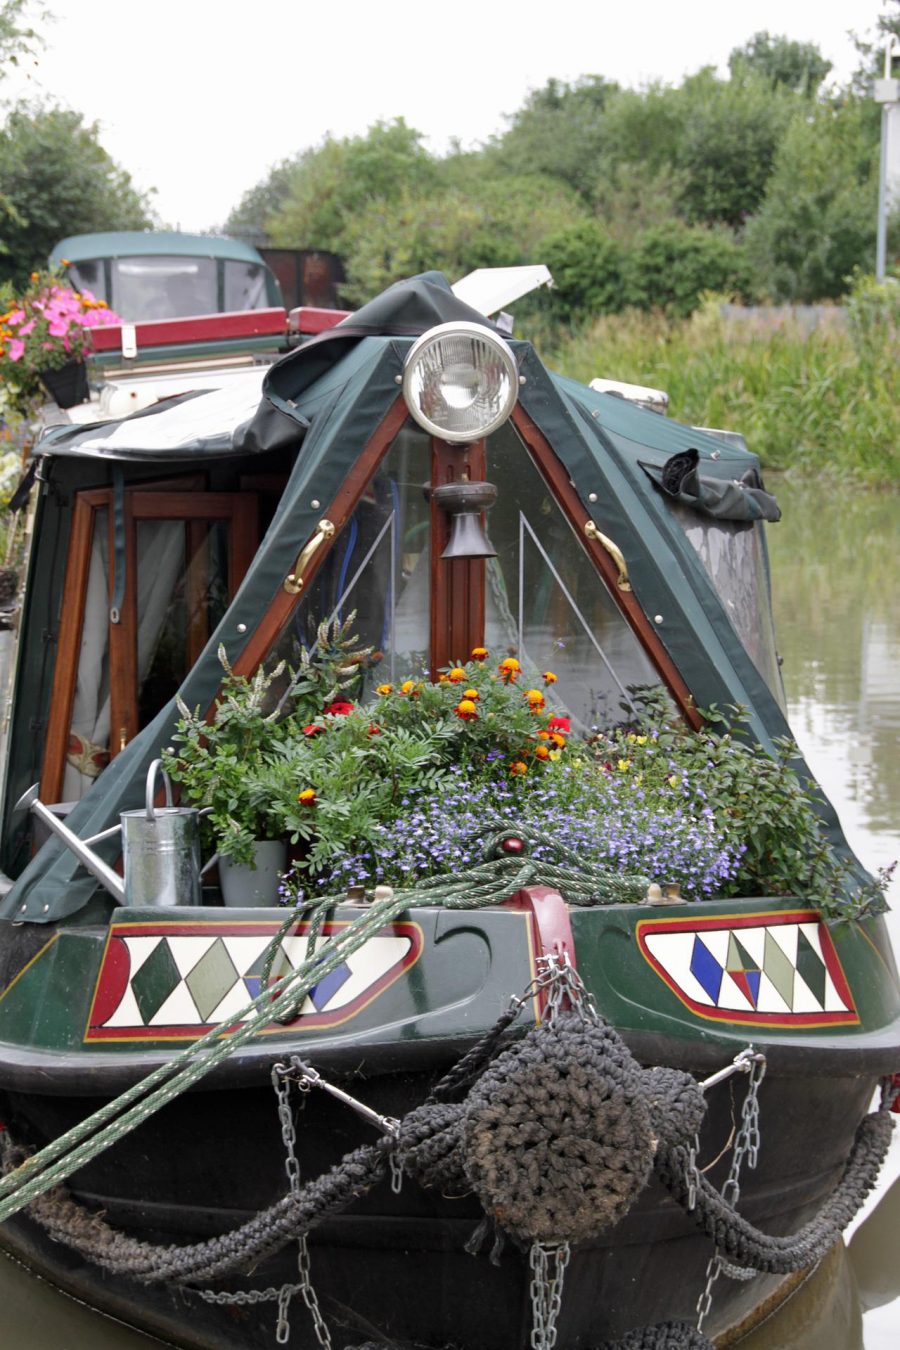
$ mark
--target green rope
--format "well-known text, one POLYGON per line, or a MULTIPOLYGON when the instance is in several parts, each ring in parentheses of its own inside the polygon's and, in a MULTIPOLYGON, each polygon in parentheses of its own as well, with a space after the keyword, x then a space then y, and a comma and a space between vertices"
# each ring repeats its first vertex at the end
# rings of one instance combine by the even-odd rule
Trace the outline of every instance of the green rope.
POLYGON ((326 914, 347 897, 329 896, 303 900, 290 912, 267 949, 263 970, 269 974, 284 937, 307 910, 313 910, 311 937, 304 962, 269 988, 264 978, 261 994, 228 1020, 228 1029, 219 1025, 0 1179, 0 1223, 69 1176, 198 1081, 276 1020, 292 1020, 308 991, 367 942, 373 933, 412 909, 435 906, 457 909, 478 909, 497 904, 513 892, 538 881, 559 888, 573 904, 614 903, 642 899, 648 884, 647 878, 621 877, 581 863, 572 850, 556 845, 568 867, 525 856, 494 856, 505 838, 516 836, 527 843, 532 837, 512 825, 486 841, 487 861, 454 878, 438 877, 421 880, 416 887, 379 900, 314 950, 326 914))

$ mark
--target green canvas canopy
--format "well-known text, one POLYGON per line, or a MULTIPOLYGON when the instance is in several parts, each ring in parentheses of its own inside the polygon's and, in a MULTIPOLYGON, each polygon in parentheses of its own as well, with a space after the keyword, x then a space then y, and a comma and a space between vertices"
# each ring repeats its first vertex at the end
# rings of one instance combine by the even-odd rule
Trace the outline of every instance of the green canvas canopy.
MULTIPOLYGON (((757 458, 740 445, 696 430, 549 372, 528 342, 513 341, 512 346, 521 377, 520 405, 555 451, 589 516, 622 550, 633 592, 699 707, 741 705, 749 711, 749 730, 765 747, 789 733, 777 689, 754 663, 678 513, 688 511, 693 526, 758 531, 761 518, 777 519, 777 507, 762 486, 757 458)), ((323 337, 286 356, 265 375, 259 408, 250 418, 209 440, 182 440, 177 453, 186 461, 212 453, 253 457, 278 445, 293 454, 293 466, 275 514, 241 586, 183 685, 180 695, 190 707, 210 705, 222 678, 216 649, 223 643, 232 662, 237 660, 303 547, 354 466, 361 451, 396 400, 405 357, 415 334, 454 317, 473 321, 473 312, 456 300, 443 278, 431 274, 395 288, 323 337)), ((116 823, 120 812, 142 805, 147 767, 170 740, 179 714, 173 700, 114 760, 67 818, 68 826, 85 839, 116 823)), ((41 923, 64 917, 83 907, 96 888, 62 844, 52 839, 32 860, 2 905, 2 915, 41 923)), ((94 428, 64 433, 37 446, 45 477, 52 480, 54 455, 89 454, 94 428)), ((154 414, 128 420, 119 459, 146 462, 154 414)), ((860 881, 867 877, 848 849, 832 808, 823 802, 820 812, 832 842, 860 881)), ((189 405, 199 415, 205 400, 216 396, 199 394, 189 405)), ((798 758, 798 772, 812 777, 798 758)))

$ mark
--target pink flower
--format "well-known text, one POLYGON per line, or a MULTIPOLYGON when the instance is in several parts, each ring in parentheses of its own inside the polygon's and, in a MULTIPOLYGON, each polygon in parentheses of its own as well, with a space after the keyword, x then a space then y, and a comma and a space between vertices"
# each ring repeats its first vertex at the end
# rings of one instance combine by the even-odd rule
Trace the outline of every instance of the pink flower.
POLYGON ((17 363, 23 356, 25 349, 25 344, 18 337, 10 340, 8 352, 10 360, 17 363))

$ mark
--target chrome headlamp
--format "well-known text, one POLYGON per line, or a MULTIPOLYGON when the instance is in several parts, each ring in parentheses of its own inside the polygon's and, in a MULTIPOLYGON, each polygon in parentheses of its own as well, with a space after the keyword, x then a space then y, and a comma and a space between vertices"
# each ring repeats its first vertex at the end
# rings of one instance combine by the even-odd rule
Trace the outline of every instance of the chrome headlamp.
POLYGON ((512 411, 518 395, 518 371, 512 351, 502 338, 477 323, 460 321, 438 325, 418 338, 407 355, 402 381, 403 396, 413 418, 428 433, 449 442, 465 443, 482 439, 504 423, 512 411))

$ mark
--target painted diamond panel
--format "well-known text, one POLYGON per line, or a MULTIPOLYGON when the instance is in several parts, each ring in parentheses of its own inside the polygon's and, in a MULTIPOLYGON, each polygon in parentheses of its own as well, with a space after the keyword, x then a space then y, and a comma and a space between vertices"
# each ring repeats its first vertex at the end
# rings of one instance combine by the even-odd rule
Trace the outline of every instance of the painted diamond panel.
MULTIPOLYGON (((261 993, 265 954, 280 925, 237 921, 217 923, 112 924, 85 1035, 85 1040, 193 1040, 215 1024, 238 1025, 247 1014, 247 1005, 261 993)), ((404 922, 381 931, 312 986, 291 1029, 293 1033, 334 1025, 351 1019, 408 971, 421 955, 424 937, 418 924, 404 922)), ((273 977, 293 971, 308 958, 307 925, 301 924, 281 942, 281 954, 273 963, 273 977)), ((317 951, 346 924, 328 923, 315 943, 317 951)), ((277 1023, 266 1030, 285 1031, 277 1023)))
POLYGON ((683 1004, 702 1018, 749 1024, 792 1027, 858 1023, 852 995, 829 934, 813 910, 748 916, 647 920, 637 925, 638 945, 644 957, 683 1004))

